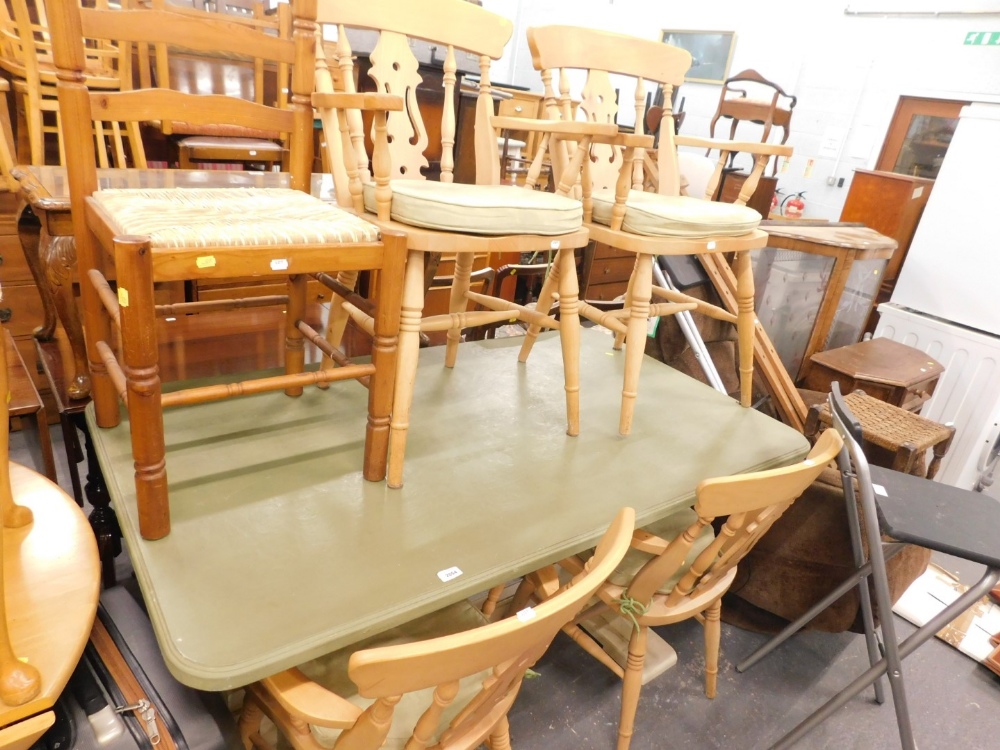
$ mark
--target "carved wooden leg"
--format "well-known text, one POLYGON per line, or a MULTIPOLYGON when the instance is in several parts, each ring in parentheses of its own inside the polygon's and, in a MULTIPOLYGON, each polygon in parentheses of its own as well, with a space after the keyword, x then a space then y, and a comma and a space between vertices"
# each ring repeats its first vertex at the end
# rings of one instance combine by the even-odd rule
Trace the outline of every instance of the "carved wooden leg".
MULTIPOLYGON (((457 253, 455 262, 452 287, 450 292, 449 313, 453 315, 465 312, 468 307, 468 300, 466 295, 469 290, 471 268, 474 258, 473 253, 457 253)), ((461 327, 452 327, 447 332, 445 366, 450 368, 454 367, 457 357, 458 345, 461 340, 461 327)))
POLYGON ((424 301, 423 270, 424 254, 419 251, 409 251, 405 271, 400 323, 398 360, 390 428, 388 478, 388 487, 397 488, 402 486, 404 456, 409 417, 418 362, 420 323, 424 301))
POLYGON ((950 437, 934 446, 933 449, 933 458, 928 467, 926 474, 926 479, 933 479, 939 469, 940 465, 950 446, 954 437, 954 429, 950 437))
POLYGON ((505 714, 494 728, 489 737, 490 746, 490 750, 511 750, 511 744, 509 734, 509 725, 507 716, 505 714))
POLYGON ((918 450, 917 446, 911 442, 905 442, 899 446, 893 460, 892 470, 907 474, 914 473, 914 469, 917 465, 917 459, 922 458, 923 452, 918 450))
POLYGON ((646 648, 647 627, 642 626, 638 630, 634 630, 630 640, 622 692, 622 701, 618 737, 617 750, 628 750, 634 730, 634 724, 642 683, 642 674, 646 648))
POLYGON ((718 668, 721 636, 721 598, 712 604, 704 613, 705 663, 705 696, 711 699, 716 697, 718 668))
POLYGON ((735 264, 736 287, 738 344, 740 363, 741 405, 748 408, 752 403, 754 352, 754 345, 756 318, 754 310, 754 282, 751 263, 750 252, 744 250, 736 253, 735 264))
POLYGON ((494 612, 499 599, 506 587, 506 584, 499 584, 491 589, 488 593, 487 597, 483 603, 481 611, 483 615, 489 618, 494 612))
POLYGON ((130 424, 140 532, 144 539, 153 540, 166 536, 170 530, 167 478, 165 464, 165 444, 161 398, 161 385, 157 363, 158 353, 155 333, 155 309, 153 293, 152 253, 147 238, 120 238, 115 240, 115 251, 118 280, 119 299, 126 303, 120 306, 122 347, 128 394, 127 402, 130 424))
POLYGON ((399 351, 400 309, 406 258, 406 238, 398 234, 384 233, 385 261, 378 275, 377 304, 375 315, 372 348, 372 361, 376 372, 370 377, 369 388, 368 415, 364 460, 364 477, 370 481, 381 481, 386 477, 390 435, 390 418, 393 400, 399 351))
MULTIPOLYGON (((633 269, 628 282, 626 293, 624 299, 624 309, 629 309, 631 304, 634 281, 637 275, 639 260, 641 256, 637 255, 633 269)), ((621 350, 626 337, 623 333, 616 333, 614 339, 613 348, 616 352, 621 350)))
POLYGON ((559 269, 560 317, 559 328, 563 362, 567 416, 567 436, 578 436, 580 429, 579 403, 580 343, 579 292, 574 251, 568 248, 559 250, 555 261, 559 269))
MULTIPOLYGON (((560 269, 559 264, 554 262, 546 275, 537 299, 535 309, 540 312, 548 312, 552 305, 553 295, 560 285, 560 269)), ((539 325, 531 324, 528 328, 519 353, 518 361, 522 363, 526 362, 541 329, 539 325)))
POLYGON ((110 505, 110 496, 104 480, 85 418, 81 412, 73 416, 74 423, 84 437, 84 451, 87 463, 87 473, 83 490, 92 508, 88 520, 95 535, 102 569, 102 583, 106 588, 115 585, 117 579, 113 559, 122 553, 121 539, 122 535, 118 520, 110 505))
POLYGON ((630 433, 633 419, 641 366, 644 354, 650 304, 652 281, 652 255, 641 254, 636 257, 636 263, 630 285, 629 317, 627 327, 624 380, 620 415, 619 432, 623 437, 630 433))
POLYGON ((67 393, 71 399, 83 399, 90 396, 91 384, 87 361, 83 327, 79 315, 73 290, 73 282, 77 264, 75 239, 71 236, 50 237, 43 227, 41 238, 40 257, 59 320, 63 325, 73 355, 73 369, 67 384, 67 393))
MULTIPOLYGON (((341 345, 348 321, 349 316, 343 307, 343 300, 335 292, 332 296, 326 331, 326 341, 333 347, 338 349, 341 345)), ((340 271, 337 276, 337 281, 352 290, 355 290, 358 276, 358 271, 340 271)), ((323 355, 321 360, 320 369, 325 370, 334 369, 336 365, 330 357, 323 355)), ((330 383, 321 383, 317 386, 324 389, 329 388, 330 383)))
POLYGON ((54 336, 56 324, 56 310, 51 291, 40 258, 40 251, 42 227, 40 222, 29 206, 25 204, 20 213, 17 226, 19 239, 24 256, 42 300, 43 312, 43 323, 33 331, 34 337, 41 341, 50 341, 54 336))

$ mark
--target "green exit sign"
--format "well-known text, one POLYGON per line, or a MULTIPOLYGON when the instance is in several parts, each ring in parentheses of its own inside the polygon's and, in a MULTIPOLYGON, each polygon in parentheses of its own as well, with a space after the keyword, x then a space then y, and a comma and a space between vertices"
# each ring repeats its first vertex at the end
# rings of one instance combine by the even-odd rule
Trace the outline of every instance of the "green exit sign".
POLYGON ((963 45, 988 46, 1000 46, 1000 31, 988 32, 967 32, 963 45))

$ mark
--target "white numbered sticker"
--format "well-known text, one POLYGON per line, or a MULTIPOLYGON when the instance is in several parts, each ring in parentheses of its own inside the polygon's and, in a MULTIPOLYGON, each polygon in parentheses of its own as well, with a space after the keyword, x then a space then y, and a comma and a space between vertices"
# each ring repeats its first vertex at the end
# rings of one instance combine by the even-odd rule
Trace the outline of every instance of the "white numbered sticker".
POLYGON ((462 575, 462 571, 457 567, 452 567, 438 572, 437 575, 442 582, 447 582, 456 578, 462 575))
POLYGON ((884 497, 888 497, 888 494, 884 487, 878 484, 873 484, 873 489, 875 493, 884 497))
POLYGON ((270 261, 270 267, 272 271, 283 271, 289 269, 289 263, 288 259, 281 258, 283 259, 274 259, 270 261))
POLYGON ((527 622, 535 618, 535 612, 532 607, 528 607, 521 610, 516 613, 517 619, 522 622, 527 622))

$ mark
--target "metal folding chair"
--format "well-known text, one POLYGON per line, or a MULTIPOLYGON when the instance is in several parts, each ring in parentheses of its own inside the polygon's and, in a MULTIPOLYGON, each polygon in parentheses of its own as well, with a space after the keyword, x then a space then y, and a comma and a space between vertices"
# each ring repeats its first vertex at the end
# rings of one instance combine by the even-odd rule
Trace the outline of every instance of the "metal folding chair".
POLYGON ((902 747, 907 750, 915 748, 905 692, 901 661, 987 594, 1000 579, 1000 562, 995 545, 995 530, 1000 527, 1000 503, 981 494, 879 467, 870 467, 861 449, 861 427, 845 403, 836 382, 829 398, 834 426, 845 440, 838 462, 843 479, 857 571, 828 596, 736 667, 743 672, 793 634, 853 587, 858 585, 871 667, 774 745, 777 750, 792 746, 852 698, 874 684, 877 702, 883 701, 880 677, 887 674, 894 704, 902 747), (906 544, 914 544, 986 565, 986 571, 980 580, 902 642, 897 641, 885 561, 906 544), (868 591, 869 575, 874 588, 883 643, 877 643, 868 591), (856 479, 864 524, 856 510, 854 483, 856 479), (865 560, 861 542, 862 534, 867 534, 869 560, 865 560), (883 544, 883 533, 895 541, 883 544))

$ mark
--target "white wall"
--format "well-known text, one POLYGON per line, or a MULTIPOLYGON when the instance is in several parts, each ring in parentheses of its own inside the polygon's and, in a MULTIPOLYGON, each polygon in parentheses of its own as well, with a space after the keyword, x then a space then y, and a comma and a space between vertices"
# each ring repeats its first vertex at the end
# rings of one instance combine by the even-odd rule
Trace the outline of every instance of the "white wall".
MULTIPOLYGON (((736 30, 737 38, 730 74, 752 67, 799 98, 792 117, 790 144, 796 152, 778 181, 784 191, 806 190, 806 217, 838 219, 855 168, 873 168, 900 95, 1000 102, 1000 46, 964 46, 963 41, 970 31, 1000 31, 1000 14, 935 17, 881 17, 846 15, 847 0, 828 0, 771 5, 735 0, 708 2, 670 3, 641 0, 484 0, 483 6, 513 19, 516 31, 504 58, 494 66, 494 80, 541 90, 540 79, 532 67, 524 32, 529 26, 556 23, 594 27, 659 40, 662 28, 736 30), (821 144, 829 136, 843 145, 839 158, 820 156, 821 144), (829 176, 846 179, 842 188, 827 186, 829 176)), ((681 133, 708 136, 708 125, 718 102, 720 86, 688 83, 680 88, 687 114, 681 133)), ((759 138, 760 129, 744 123, 738 132, 740 138, 759 138)))

